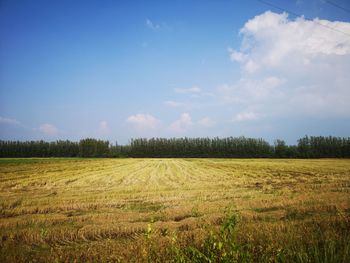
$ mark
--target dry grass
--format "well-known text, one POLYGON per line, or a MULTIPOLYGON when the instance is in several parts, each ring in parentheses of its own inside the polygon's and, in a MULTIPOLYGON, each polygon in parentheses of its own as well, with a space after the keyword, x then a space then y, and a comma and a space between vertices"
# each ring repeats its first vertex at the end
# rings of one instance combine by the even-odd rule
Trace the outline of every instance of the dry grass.
POLYGON ((8 262, 35 261, 120 261, 124 262, 155 261, 177 261, 170 246, 184 247, 190 244, 199 245, 206 238, 209 228, 221 224, 225 215, 234 213, 240 216, 237 235, 237 242, 252 244, 253 257, 259 257, 272 262, 277 256, 277 252, 288 245, 298 249, 298 241, 317 242, 347 238, 350 226, 350 160, 325 160, 199 159, 0 159, 0 261, 8 262), (152 255, 155 246, 158 255, 152 255), (321 230, 323 235, 316 235, 321 230))

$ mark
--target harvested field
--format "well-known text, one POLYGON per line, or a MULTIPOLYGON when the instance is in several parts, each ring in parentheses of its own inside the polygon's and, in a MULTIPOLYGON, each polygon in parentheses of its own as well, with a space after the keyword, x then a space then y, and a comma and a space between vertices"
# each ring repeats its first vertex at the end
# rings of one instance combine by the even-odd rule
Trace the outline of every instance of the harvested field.
POLYGON ((247 261, 284 262, 297 258, 302 262, 311 262, 318 257, 322 263, 327 256, 328 262, 348 262, 350 257, 350 160, 323 159, 319 160, 221 159, 0 159, 0 261, 4 262, 101 261, 144 262, 181 261, 182 258, 190 262, 198 262, 184 250, 191 245, 200 251, 211 230, 215 231, 231 215, 236 215, 235 240, 248 253, 245 257, 247 261))

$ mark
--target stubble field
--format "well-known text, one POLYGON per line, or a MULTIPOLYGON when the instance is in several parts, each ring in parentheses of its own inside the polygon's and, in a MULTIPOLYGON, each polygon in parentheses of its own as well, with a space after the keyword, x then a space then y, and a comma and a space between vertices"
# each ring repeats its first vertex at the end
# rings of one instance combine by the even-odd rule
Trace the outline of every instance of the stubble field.
POLYGON ((209 159, 0 159, 0 262, 88 262, 106 261, 115 262, 226 262, 240 261, 255 262, 350 262, 350 160, 331 160, 209 159))

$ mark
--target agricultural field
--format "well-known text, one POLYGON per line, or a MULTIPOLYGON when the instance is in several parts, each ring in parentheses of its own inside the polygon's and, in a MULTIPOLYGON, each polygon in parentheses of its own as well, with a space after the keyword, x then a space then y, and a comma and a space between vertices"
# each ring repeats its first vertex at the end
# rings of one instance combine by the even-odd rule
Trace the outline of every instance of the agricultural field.
POLYGON ((35 159, 0 159, 0 262, 204 262, 350 262, 350 160, 330 159, 309 160, 273 159, 91 159, 59 158, 35 159))

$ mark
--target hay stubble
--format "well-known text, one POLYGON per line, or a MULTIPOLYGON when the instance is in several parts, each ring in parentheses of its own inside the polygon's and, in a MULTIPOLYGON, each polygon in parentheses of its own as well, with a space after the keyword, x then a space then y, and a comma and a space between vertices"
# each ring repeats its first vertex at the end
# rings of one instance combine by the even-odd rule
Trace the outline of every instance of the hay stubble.
MULTIPOLYGON (((219 222, 228 208, 241 215, 246 235, 260 232, 266 235, 275 235, 276 229, 293 229, 288 226, 312 220, 320 222, 330 222, 333 217, 349 219, 350 199, 350 160, 280 160, 256 159, 110 159, 1 159, 0 164, 0 236, 2 260, 11 261, 24 261, 29 259, 46 260, 74 258, 79 261, 101 259, 119 260, 142 259, 142 252, 138 251, 142 244, 147 225, 152 222, 154 229, 164 236, 174 232, 180 232, 188 236, 200 234, 204 222, 215 225, 219 222)), ((281 233, 277 233, 280 239, 287 238, 281 233)))

